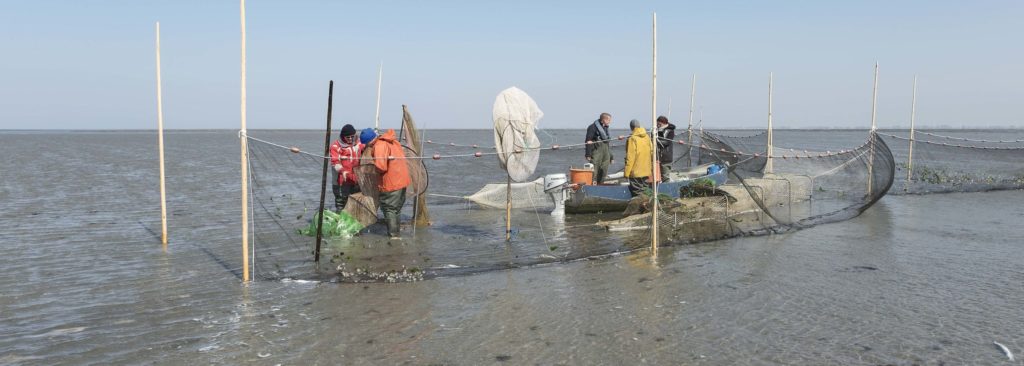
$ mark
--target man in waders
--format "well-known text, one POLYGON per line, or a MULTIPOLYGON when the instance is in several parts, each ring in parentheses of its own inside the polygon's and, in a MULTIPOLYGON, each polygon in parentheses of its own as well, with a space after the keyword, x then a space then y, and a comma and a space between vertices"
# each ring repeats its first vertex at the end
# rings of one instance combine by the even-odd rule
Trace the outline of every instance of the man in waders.
POLYGON ((411 182, 407 163, 402 146, 397 141, 394 130, 390 129, 378 136, 373 129, 367 128, 360 133, 360 141, 372 150, 372 159, 377 171, 381 173, 382 178, 379 187, 379 201, 385 220, 389 237, 393 239, 400 239, 400 213, 406 199, 406 188, 411 182))
POLYGON ((632 197, 635 197, 649 187, 648 183, 648 179, 652 177, 653 169, 652 164, 652 160, 653 149, 651 139, 638 120, 635 119, 630 122, 630 126, 632 133, 626 144, 626 155, 624 159, 625 164, 624 175, 629 180, 629 191, 632 197))
POLYGON ((357 179, 353 169, 358 165, 363 146, 360 142, 355 129, 351 124, 345 124, 340 133, 340 138, 332 143, 330 147, 330 157, 334 170, 332 189, 335 199, 336 212, 342 212, 346 207, 349 196, 360 191, 357 179))
MULTIPOLYGON (((668 181, 667 173, 670 171, 673 160, 673 141, 675 137, 675 132, 676 126, 670 123, 666 116, 659 116, 657 119, 657 142, 660 166, 660 175, 662 183, 668 181)), ((689 155, 685 158, 689 159, 689 155)))
POLYGON ((594 165, 594 180, 596 184, 602 184, 608 173, 608 170, 613 160, 610 147, 610 136, 608 132, 608 127, 611 122, 611 115, 607 113, 601 113, 598 120, 594 121, 587 129, 586 138, 585 156, 588 161, 594 165))

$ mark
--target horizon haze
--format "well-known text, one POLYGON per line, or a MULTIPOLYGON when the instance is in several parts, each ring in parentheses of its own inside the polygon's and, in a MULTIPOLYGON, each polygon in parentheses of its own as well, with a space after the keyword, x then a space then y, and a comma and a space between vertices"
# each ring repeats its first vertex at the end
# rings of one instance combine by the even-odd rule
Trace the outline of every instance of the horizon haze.
MULTIPOLYGON (((909 125, 912 79, 918 74, 917 125, 921 128, 1024 128, 1024 112, 1018 105, 1024 98, 1024 48, 1011 46, 1024 36, 1024 3, 1012 1, 811 2, 705 2, 689 3, 547 2, 483 3, 463 1, 432 3, 393 1, 366 3, 330 2, 247 2, 248 125, 252 129, 321 129, 325 119, 328 80, 335 80, 334 125, 373 126, 378 66, 383 61, 381 128, 398 127, 404 103, 423 129, 489 129, 494 96, 511 85, 529 92, 545 113, 540 129, 583 128, 604 111, 614 115, 613 128, 624 128, 630 119, 651 120, 651 15, 658 12, 658 110, 678 125, 687 125, 691 74, 697 74, 694 124, 703 110, 704 127, 711 129, 763 128, 767 117, 768 73, 774 72, 774 119, 776 128, 869 128, 873 66, 879 61, 878 128, 904 128, 909 125)), ((8 56, 0 60, 0 129, 46 129, 69 130, 152 129, 156 128, 155 21, 161 24, 164 120, 166 129, 237 129, 239 125, 239 2, 161 1, 142 3, 110 1, 6 2, 0 15, 0 44, 8 56)))

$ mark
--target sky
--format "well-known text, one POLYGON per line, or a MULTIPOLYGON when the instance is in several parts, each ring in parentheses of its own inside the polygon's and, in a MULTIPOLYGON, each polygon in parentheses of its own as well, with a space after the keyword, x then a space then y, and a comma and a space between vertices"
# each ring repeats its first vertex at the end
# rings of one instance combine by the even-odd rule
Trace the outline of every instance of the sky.
MULTIPOLYGON (((583 128, 602 112, 613 114, 613 127, 625 127, 630 119, 651 121, 652 13, 658 12, 657 110, 678 125, 687 125, 691 75, 696 75, 695 123, 702 113, 706 128, 763 128, 767 122, 769 73, 774 73, 774 125, 778 128, 869 128, 874 62, 879 62, 878 128, 909 127, 913 77, 918 74, 917 113, 918 127, 1024 127, 1024 1, 524 1, 250 1, 246 1, 248 128, 319 129, 326 123, 328 80, 334 80, 334 126, 349 122, 360 128, 374 125, 379 64, 383 63, 381 126, 398 127, 405 103, 421 128, 492 128, 491 111, 496 94, 513 85, 529 93, 545 113, 540 128, 583 128)), ((240 26, 238 1, 193 0, 105 1, 0 1, 0 129, 154 129, 156 123, 155 21, 161 25, 164 124, 166 129, 238 129, 240 124, 240 26)))

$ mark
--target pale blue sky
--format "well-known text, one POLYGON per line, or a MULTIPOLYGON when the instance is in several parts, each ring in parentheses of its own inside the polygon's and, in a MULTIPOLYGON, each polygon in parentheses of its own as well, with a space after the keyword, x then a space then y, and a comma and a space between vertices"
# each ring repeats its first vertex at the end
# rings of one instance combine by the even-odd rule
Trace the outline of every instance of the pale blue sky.
MULTIPOLYGON (((775 122, 779 127, 868 127, 874 60, 880 61, 879 127, 908 126, 912 76, 919 73, 918 122, 923 125, 1024 127, 1024 1, 616 1, 442 1, 247 1, 249 128, 322 128, 325 118, 327 82, 335 79, 335 123, 351 122, 361 127, 373 124, 378 62, 384 61, 382 126, 398 126, 401 104, 407 104, 421 126, 428 128, 489 128, 492 103, 499 90, 515 85, 530 93, 546 113, 541 128, 581 128, 602 112, 612 113, 619 128, 632 118, 650 120, 651 11, 659 12, 659 111, 665 114, 672 99, 672 121, 686 125, 690 74, 697 73, 697 105, 703 107, 707 128, 763 127, 766 117, 768 72, 775 72, 775 122)), ((239 25, 237 1, 0 1, 0 129, 154 129, 155 125, 154 22, 161 21, 165 120, 166 128, 239 128, 239 25)))

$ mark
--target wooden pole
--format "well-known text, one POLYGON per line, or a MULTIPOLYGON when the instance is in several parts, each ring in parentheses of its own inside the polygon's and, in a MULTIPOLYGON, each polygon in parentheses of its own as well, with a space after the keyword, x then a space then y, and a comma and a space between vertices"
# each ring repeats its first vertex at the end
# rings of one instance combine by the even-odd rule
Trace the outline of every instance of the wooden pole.
POLYGON ((249 211, 248 206, 248 171, 246 121, 246 48, 245 13, 245 0, 240 0, 241 38, 241 105, 240 109, 241 119, 240 143, 241 147, 241 170, 242 210, 242 251, 243 273, 243 281, 247 282, 250 280, 248 242, 248 215, 249 211))
POLYGON ((383 64, 381 60, 379 68, 378 82, 377 95, 376 109, 375 122, 375 130, 380 130, 379 123, 381 100, 382 73, 383 64))
POLYGON ((688 167, 692 165, 692 157, 690 153, 693 149, 692 150, 693 134, 693 120, 695 97, 695 81, 697 75, 693 74, 691 80, 691 85, 690 102, 688 123, 687 136, 687 163, 686 161, 688 167))
POLYGON ((874 117, 876 117, 878 111, 879 97, 879 62, 874 62, 874 83, 871 89, 871 131, 867 133, 869 148, 867 159, 867 196, 871 196, 871 185, 874 177, 872 176, 874 168, 874 130, 877 126, 874 117))
MULTIPOLYGON (((909 147, 907 169, 907 183, 909 184, 912 178, 912 159, 915 136, 915 126, 916 104, 917 76, 916 74, 914 77, 912 97, 912 103, 910 123, 909 147)), ((904 187, 905 192, 909 187, 904 187)))
POLYGON ((508 174, 507 184, 506 199, 506 241, 511 241, 511 205, 512 207, 511 198, 511 178, 508 174))
POLYGON ((702 135, 703 131, 703 107, 700 108, 698 127, 699 125, 699 131, 702 135))
POLYGON ((163 128, 162 99, 161 63, 160 48, 160 27, 159 22, 156 22, 156 70, 157 92, 158 145, 159 155, 159 181, 161 212, 162 235, 161 237, 163 250, 167 251, 168 241, 167 215, 166 204, 165 175, 164 147, 163 128))
POLYGON ((767 142, 766 154, 767 160, 765 167, 765 173, 770 175, 773 171, 773 73, 770 72, 768 102, 768 115, 767 142))
MULTIPOLYGON (((652 177, 651 175, 653 197, 651 231, 652 235, 651 240, 651 255, 656 258, 658 254, 658 180, 654 173, 654 168, 659 166, 657 155, 657 143, 651 145, 653 149, 652 160, 652 177)), ((652 18, 652 131, 656 137, 657 125, 657 113, 656 109, 657 91, 657 36, 656 13, 652 13, 652 18)))
POLYGON ((319 216, 318 228, 316 237, 315 256, 314 261, 319 264, 322 238, 322 230, 324 218, 324 213, 327 177, 329 166, 329 162, 331 131, 333 96, 333 79, 329 83, 329 90, 327 114, 323 163, 322 176, 322 182, 320 195, 319 216))
POLYGON ((872 96, 871 128, 871 132, 875 131, 876 127, 876 122, 877 100, 878 78, 879 66, 876 60, 874 71, 873 93, 872 96))

